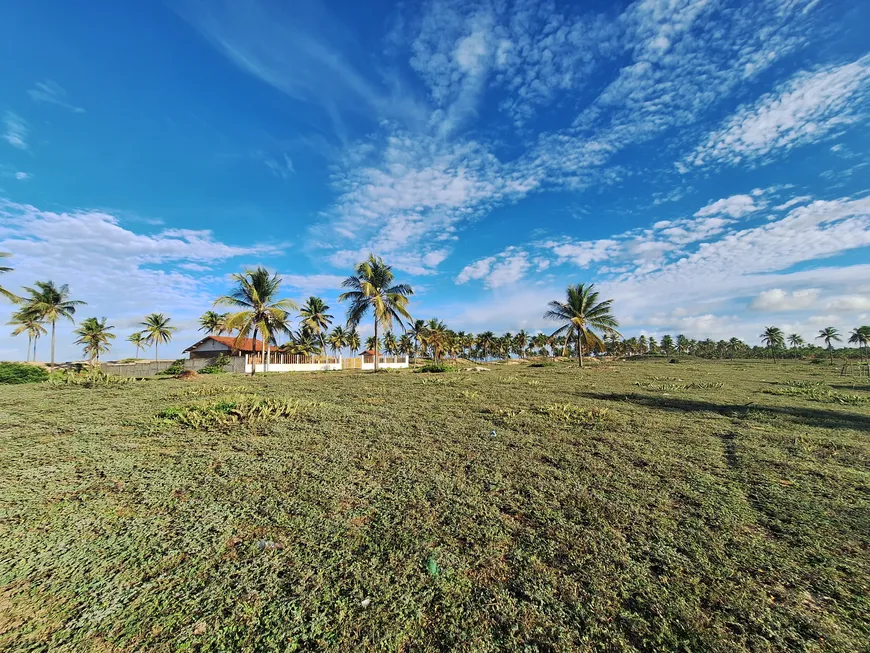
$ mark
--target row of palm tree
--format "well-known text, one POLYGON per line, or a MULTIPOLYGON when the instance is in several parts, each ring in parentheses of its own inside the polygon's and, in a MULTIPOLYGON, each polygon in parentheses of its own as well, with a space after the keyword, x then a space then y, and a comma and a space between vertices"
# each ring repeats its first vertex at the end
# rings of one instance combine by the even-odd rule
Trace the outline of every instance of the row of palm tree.
MULTIPOLYGON (((230 312, 207 311, 200 319, 200 330, 214 334, 235 333, 238 341, 250 337, 264 339, 267 359, 272 348, 289 354, 316 354, 330 349, 335 353, 347 347, 353 354, 361 347, 357 326, 369 314, 373 317, 374 334, 365 344, 374 354, 376 370, 380 351, 390 354, 425 355, 439 363, 445 356, 486 360, 533 354, 544 356, 575 355, 582 368, 584 353, 605 352, 615 355, 656 354, 681 354, 725 358, 759 353, 739 339, 695 341, 681 334, 675 338, 666 333, 660 340, 646 335, 624 339, 617 330, 618 324, 612 313, 612 300, 601 300, 593 285, 568 286, 564 301, 551 301, 543 318, 559 323, 553 334, 519 332, 497 336, 489 330, 477 335, 449 329, 440 319, 413 320, 407 307, 414 290, 408 284, 396 283, 391 267, 372 254, 343 283, 339 301, 349 303, 344 326, 332 326, 334 319, 322 298, 312 296, 299 308, 293 300, 279 297, 281 278, 260 266, 232 276, 235 288, 215 301, 213 306, 237 309, 230 312), (298 310, 299 326, 295 332, 289 326, 290 313, 298 310), (281 333, 290 336, 285 344, 277 344, 281 333), (403 332, 397 337, 391 332, 395 323, 403 332)), ((51 324, 52 343, 51 364, 53 368, 57 320, 73 320, 77 307, 86 303, 69 298, 69 288, 47 281, 23 289, 27 296, 20 297, 0 286, 0 294, 23 306, 13 314, 14 335, 28 334, 28 358, 36 359, 36 341, 47 333, 46 324, 51 324)), ((105 318, 90 317, 83 321, 74 333, 89 359, 95 360, 108 351, 115 336, 105 318)), ((170 342, 176 329, 164 314, 155 313, 146 317, 141 329, 126 339, 136 347, 136 355, 143 348, 154 345, 156 361, 159 357, 159 346, 170 342)), ((787 342, 794 350, 802 350, 806 343, 798 333, 786 335, 777 327, 768 327, 760 337, 765 351, 775 359, 787 342)), ((870 338, 870 326, 854 328, 848 342, 858 345, 862 360, 870 338)), ((833 363, 833 343, 843 340, 837 328, 825 327, 816 338, 824 341, 833 363)), ((11 269, 0 266, 0 274, 11 269)))
MULTIPOLYGON (((781 329, 774 326, 766 327, 760 338, 775 362, 777 353, 785 347, 786 340, 794 348, 801 348, 804 344, 803 338, 797 334, 790 334, 787 338, 781 329)), ((842 335, 837 328, 829 326, 820 330, 815 339, 823 341, 830 357, 830 362, 834 365, 834 342, 842 342, 842 335)), ((860 355, 863 361, 866 346, 870 343, 870 326, 861 326, 853 329, 849 338, 849 343, 858 345, 860 355)))

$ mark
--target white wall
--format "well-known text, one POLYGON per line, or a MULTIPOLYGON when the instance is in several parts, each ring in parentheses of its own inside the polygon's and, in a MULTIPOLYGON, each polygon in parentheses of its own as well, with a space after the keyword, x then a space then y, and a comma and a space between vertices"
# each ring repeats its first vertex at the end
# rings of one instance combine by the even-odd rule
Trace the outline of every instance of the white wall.
MULTIPOLYGON (((305 372, 318 371, 339 370, 343 369, 341 363, 325 363, 321 364, 269 364, 267 372, 305 372)), ((245 373, 251 373, 253 367, 249 364, 245 364, 245 373)), ((257 364, 257 372, 263 372, 265 367, 261 364, 257 364)))
POLYGON ((231 348, 224 344, 214 340, 208 339, 193 351, 197 352, 231 353, 231 348))

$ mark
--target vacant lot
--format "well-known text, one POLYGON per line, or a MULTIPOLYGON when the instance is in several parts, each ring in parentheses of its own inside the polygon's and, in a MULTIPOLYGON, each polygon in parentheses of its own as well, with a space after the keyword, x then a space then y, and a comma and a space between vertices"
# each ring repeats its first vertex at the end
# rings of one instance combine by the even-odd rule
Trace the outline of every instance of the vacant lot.
POLYGON ((498 365, 485 374, 337 373, 155 380, 114 387, 0 386, 0 651, 84 651, 507 650, 860 651, 870 642, 870 381, 853 383, 825 364, 793 363, 636 361, 590 367, 498 365))

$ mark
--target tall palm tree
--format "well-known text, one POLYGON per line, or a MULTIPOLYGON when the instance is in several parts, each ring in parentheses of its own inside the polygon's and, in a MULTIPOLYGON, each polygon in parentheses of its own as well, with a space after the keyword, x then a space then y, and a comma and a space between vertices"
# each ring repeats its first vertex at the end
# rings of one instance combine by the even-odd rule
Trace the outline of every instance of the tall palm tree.
POLYGON ((348 333, 342 326, 335 326, 327 338, 327 341, 335 356, 338 352, 348 345, 348 333))
POLYGON ((484 361, 488 360, 489 353, 495 348, 495 334, 491 331, 486 331, 479 334, 477 340, 477 346, 482 352, 484 361))
POLYGON ((674 342, 672 336, 667 334, 662 337, 661 342, 661 349, 666 355, 670 355, 674 350, 674 342))
MULTIPOLYGON (((239 330, 235 345, 240 346, 253 331, 253 341, 256 343, 258 333, 262 334, 266 357, 276 332, 282 332, 287 328, 288 312, 298 310, 298 306, 291 299, 278 299, 281 282, 281 278, 276 274, 272 275, 262 266, 255 269, 248 269, 241 273, 234 273, 231 278, 238 285, 230 294, 221 296, 214 302, 214 306, 224 306, 241 309, 227 317, 226 328, 230 330, 239 330)), ((252 375, 256 374, 256 357, 252 361, 252 375)))
POLYGON ((367 351, 375 352, 378 345, 378 339, 374 336, 369 336, 366 340, 365 345, 367 351))
POLYGON ((30 296, 25 299, 26 305, 26 311, 31 312, 42 322, 47 322, 51 324, 51 350, 50 367, 53 371, 55 364, 56 323, 59 319, 64 318, 74 323, 74 316, 77 306, 87 304, 83 301, 69 299, 69 290, 68 285, 57 286, 51 281, 35 283, 36 288, 24 287, 30 296))
POLYGON ((36 343, 39 337, 46 334, 47 330, 42 325, 38 317, 35 313, 23 309, 13 313, 12 318, 7 324, 17 327, 12 331, 12 335, 15 336, 26 333, 28 337, 28 344, 26 358, 28 362, 31 360, 31 349, 32 351, 32 360, 36 361, 36 343))
POLYGON ((135 332, 128 337, 127 341, 131 343, 135 346, 136 350, 136 357, 138 360, 140 350, 143 349, 146 344, 146 336, 141 332, 135 332))
POLYGON ((178 329, 174 326, 170 325, 171 318, 165 316, 161 313, 153 313, 148 315, 140 325, 144 327, 142 333, 144 337, 144 343, 149 346, 153 344, 155 348, 155 364, 159 372, 159 360, 158 356, 159 344, 163 344, 171 342, 173 333, 178 329))
POLYGON ((555 336, 574 333, 576 338, 576 345, 579 367, 583 367, 582 355, 585 345, 587 352, 596 349, 602 352, 605 348, 603 341, 592 329, 605 330, 615 333, 618 322, 611 312, 613 300, 599 301, 599 293, 594 290, 594 284, 578 284, 567 287, 565 302, 553 301, 549 303, 549 310, 544 314, 544 318, 564 323, 552 334, 555 336))
POLYGON ((208 310, 199 318, 200 330, 208 334, 212 334, 221 335, 226 329, 226 320, 228 316, 226 313, 222 314, 214 311, 208 310))
POLYGON ((347 346, 352 356, 361 348, 361 341, 359 333, 354 327, 348 331, 347 340, 347 346))
POLYGON ((415 364, 416 362, 416 358, 419 353, 421 345, 421 340, 426 330, 426 321, 421 319, 415 319, 408 329, 415 344, 414 350, 415 364))
POLYGON ((760 336, 762 342, 771 352, 774 362, 776 362, 776 350, 779 348, 784 346, 784 335, 781 329, 772 325, 771 327, 766 327, 764 331, 760 336))
POLYGON ((398 345, 395 337, 392 332, 389 331, 383 335, 383 347, 385 352, 389 355, 395 355, 397 350, 398 345))
POLYGON ((831 365, 834 365, 833 354, 833 350, 832 341, 842 341, 840 332, 834 327, 829 326, 821 330, 816 338, 817 339, 822 339, 825 343, 829 351, 831 365))
POLYGON ((115 327, 106 324, 107 318, 103 317, 100 321, 95 317, 88 317, 80 323, 79 328, 73 332, 80 337, 74 343, 84 346, 84 352, 91 362, 98 361, 101 354, 109 351, 110 347, 110 341, 116 337, 116 334, 109 332, 115 327))
POLYGON ((314 296, 310 296, 300 309, 301 324, 306 327, 320 340, 322 348, 325 349, 326 345, 325 337, 332 322, 333 316, 326 313, 329 308, 321 298, 314 296))
POLYGON ((787 338, 788 343, 790 344, 792 348, 798 348, 804 344, 804 340, 800 335, 796 333, 791 333, 787 338))
POLYGON ((868 343, 868 336, 870 336, 870 327, 857 327, 852 330, 848 342, 851 344, 856 344, 859 349, 859 354, 862 362, 864 358, 864 348, 868 343))
POLYGON ((370 254, 368 259, 357 266, 355 275, 349 277, 342 283, 342 287, 351 289, 339 296, 338 301, 351 301, 347 314, 347 323, 349 327, 356 327, 364 316, 370 311, 374 314, 375 354, 375 371, 379 370, 378 363, 377 337, 379 325, 388 330, 392 328, 393 320, 397 321, 404 331, 405 327, 404 319, 410 323, 412 319, 407 309, 409 298, 414 292, 409 284, 395 284, 391 266, 385 264, 381 258, 370 254))

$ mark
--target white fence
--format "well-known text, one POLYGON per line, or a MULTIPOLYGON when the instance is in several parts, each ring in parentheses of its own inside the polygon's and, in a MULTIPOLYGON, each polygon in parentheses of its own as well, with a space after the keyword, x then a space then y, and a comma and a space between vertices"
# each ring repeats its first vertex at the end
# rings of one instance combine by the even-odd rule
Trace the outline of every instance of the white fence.
MULTIPOLYGON (((354 358, 323 356, 291 355, 277 353, 270 356, 264 366, 263 356, 245 355, 245 373, 252 373, 254 362, 258 372, 303 372, 351 369, 374 370, 374 356, 366 356, 354 358)), ((397 369, 409 367, 409 356, 378 356, 379 369, 397 369)))

